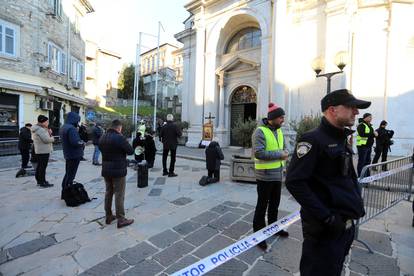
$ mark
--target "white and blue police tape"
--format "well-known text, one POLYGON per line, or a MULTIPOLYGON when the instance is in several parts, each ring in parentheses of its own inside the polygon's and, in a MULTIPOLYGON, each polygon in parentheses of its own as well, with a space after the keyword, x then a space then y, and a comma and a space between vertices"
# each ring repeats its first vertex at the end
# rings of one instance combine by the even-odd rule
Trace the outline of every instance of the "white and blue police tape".
POLYGON ((390 176, 399 172, 407 170, 413 167, 413 166, 412 162, 401 167, 391 170, 382 172, 368 177, 361 178, 359 179, 359 183, 368 183, 390 176))
POLYGON ((245 252, 267 238, 286 228, 300 219, 300 215, 299 210, 293 213, 252 234, 233 244, 219 251, 214 253, 207 257, 171 275, 174 276, 199 276, 204 274, 221 265, 240 254, 245 252))

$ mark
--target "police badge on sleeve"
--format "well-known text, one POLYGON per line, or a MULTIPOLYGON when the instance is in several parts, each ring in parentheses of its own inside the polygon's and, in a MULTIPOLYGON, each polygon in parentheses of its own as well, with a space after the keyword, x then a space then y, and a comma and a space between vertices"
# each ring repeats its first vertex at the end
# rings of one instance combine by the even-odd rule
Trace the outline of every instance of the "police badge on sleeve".
POLYGON ((300 142, 297 144, 296 153, 298 157, 298 158, 302 158, 304 156, 311 150, 312 146, 310 143, 306 142, 300 142))

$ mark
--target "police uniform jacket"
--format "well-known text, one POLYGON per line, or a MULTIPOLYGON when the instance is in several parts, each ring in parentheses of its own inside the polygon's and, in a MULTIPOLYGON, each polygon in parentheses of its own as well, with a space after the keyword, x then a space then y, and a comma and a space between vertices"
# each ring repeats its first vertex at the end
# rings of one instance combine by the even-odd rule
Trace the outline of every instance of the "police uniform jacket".
POLYGON ((372 147, 374 142, 374 139, 375 137, 373 128, 371 124, 366 122, 365 122, 363 122, 358 125, 357 130, 358 135, 362 137, 367 137, 367 144, 364 146, 371 147, 372 147), (365 127, 364 123, 370 128, 369 133, 365 133, 365 127))
POLYGON ((305 221, 322 226, 324 221, 332 215, 339 215, 344 221, 348 219, 357 219, 363 216, 365 212, 355 171, 352 162, 352 150, 350 146, 347 142, 347 136, 351 135, 352 131, 348 129, 340 129, 333 126, 323 117, 319 127, 302 135, 297 145, 287 172, 286 184, 287 188, 301 206, 301 213, 304 230, 305 232, 305 221))

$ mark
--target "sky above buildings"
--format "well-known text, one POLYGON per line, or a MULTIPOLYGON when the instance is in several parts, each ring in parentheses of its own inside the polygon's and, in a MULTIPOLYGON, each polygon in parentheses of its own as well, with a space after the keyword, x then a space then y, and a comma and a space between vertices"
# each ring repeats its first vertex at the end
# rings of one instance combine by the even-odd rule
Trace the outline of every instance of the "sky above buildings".
MULTIPOLYGON (((124 62, 135 62, 135 50, 139 32, 143 32, 152 34, 156 36, 158 31, 158 22, 160 20, 166 32, 161 32, 161 44, 167 42, 175 42, 173 35, 184 29, 183 21, 189 16, 188 12, 182 6, 190 0, 89 0, 96 12, 87 15, 83 23, 85 38, 98 43, 99 47, 116 52, 121 55, 124 62)), ((142 52, 146 51, 153 47, 156 47, 157 39, 148 35, 143 35, 143 43, 142 52)))

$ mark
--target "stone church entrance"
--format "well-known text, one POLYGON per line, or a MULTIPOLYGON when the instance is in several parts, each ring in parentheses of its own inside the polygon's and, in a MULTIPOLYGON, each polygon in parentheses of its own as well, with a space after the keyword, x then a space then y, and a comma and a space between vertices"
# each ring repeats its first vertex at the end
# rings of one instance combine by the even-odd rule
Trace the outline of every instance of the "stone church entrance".
POLYGON ((232 94, 230 112, 231 112, 230 121, 231 132, 230 143, 231 146, 242 146, 235 138, 233 130, 239 120, 244 122, 250 119, 252 120, 256 120, 256 113, 257 109, 256 98, 256 93, 251 87, 247 86, 241 86, 236 88, 232 94))

